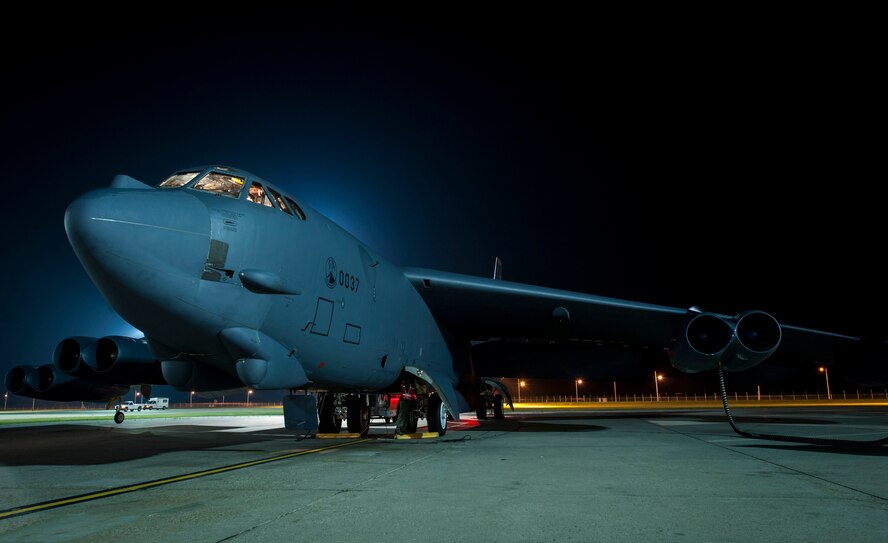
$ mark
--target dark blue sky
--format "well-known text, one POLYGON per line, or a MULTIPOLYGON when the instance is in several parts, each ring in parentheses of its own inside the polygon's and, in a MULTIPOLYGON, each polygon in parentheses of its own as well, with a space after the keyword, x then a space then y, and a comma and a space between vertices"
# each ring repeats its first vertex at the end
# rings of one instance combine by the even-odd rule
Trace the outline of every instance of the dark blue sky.
POLYGON ((62 222, 65 207, 74 198, 123 172, 153 185, 176 168, 217 162, 246 169, 274 182, 333 219, 394 262, 488 276, 495 256, 504 259, 506 279, 682 307, 693 305, 729 313, 755 308, 771 311, 781 321, 854 333, 885 334, 885 295, 882 270, 884 201, 876 196, 882 179, 882 144, 871 131, 884 125, 866 33, 837 40, 780 26, 706 33, 629 31, 605 37, 584 22, 476 20, 473 26, 438 20, 434 27, 372 18, 325 20, 307 17, 296 24, 248 17, 221 25, 196 18, 142 32, 126 24, 41 32, 32 42, 5 43, 4 160, 9 183, 2 237, 7 284, 2 311, 2 366, 48 362, 55 343, 66 336, 124 334, 131 331, 98 295, 67 244, 62 222))

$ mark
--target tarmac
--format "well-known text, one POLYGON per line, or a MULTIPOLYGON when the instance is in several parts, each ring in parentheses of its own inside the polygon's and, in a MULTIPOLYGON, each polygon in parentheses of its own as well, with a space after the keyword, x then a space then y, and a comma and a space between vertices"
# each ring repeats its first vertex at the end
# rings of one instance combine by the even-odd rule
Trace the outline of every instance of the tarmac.
MULTIPOLYGON (((882 542, 888 540, 888 450, 833 449, 809 445, 745 439, 734 434, 720 411, 712 409, 617 409, 520 410, 501 420, 476 421, 471 415, 437 439, 394 440, 392 427, 374 423, 369 439, 299 439, 284 429, 281 415, 215 416, 152 418, 131 416, 120 426, 108 419, 29 422, 21 414, 12 425, 0 415, 0 484, 0 541, 149 541, 153 542, 352 541, 679 541, 683 542, 816 541, 882 542)), ((735 416, 742 427, 757 432, 867 439, 888 435, 888 406, 735 409, 735 416)))

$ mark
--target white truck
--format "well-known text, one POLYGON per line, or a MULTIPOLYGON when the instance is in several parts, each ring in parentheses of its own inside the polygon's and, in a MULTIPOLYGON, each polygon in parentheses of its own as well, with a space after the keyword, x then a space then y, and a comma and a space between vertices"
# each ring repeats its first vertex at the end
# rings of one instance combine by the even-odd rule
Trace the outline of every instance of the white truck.
POLYGON ((154 398, 150 398, 145 406, 145 409, 156 410, 166 410, 169 406, 169 398, 165 397, 156 397, 154 398))

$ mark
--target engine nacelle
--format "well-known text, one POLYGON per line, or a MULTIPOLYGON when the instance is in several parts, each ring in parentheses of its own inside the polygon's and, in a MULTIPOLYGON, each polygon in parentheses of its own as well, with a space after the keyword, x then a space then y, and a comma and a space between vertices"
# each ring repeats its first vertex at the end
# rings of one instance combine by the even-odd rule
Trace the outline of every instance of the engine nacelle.
POLYGON ((97 341, 97 338, 91 337, 76 336, 62 340, 56 347, 53 354, 53 365, 62 372, 70 375, 85 376, 90 376, 95 374, 85 363, 83 357, 84 353, 97 341))
POLYGON ((47 364, 42 366, 18 366, 8 372, 6 378, 6 386, 9 391, 22 396, 53 401, 102 401, 125 394, 129 390, 128 386, 116 385, 103 380, 98 381, 87 378, 76 377, 59 371, 54 365, 47 364))
POLYGON ((16 366, 7 372, 5 379, 5 386, 8 391, 18 395, 33 397, 30 395, 36 391, 28 384, 28 375, 37 372, 37 366, 16 366))
POLYGON ((722 359, 726 371, 743 371, 761 363, 776 351, 782 338, 782 330, 776 319, 769 314, 759 311, 750 311, 734 317, 734 340, 731 347, 722 359))
POLYGON ((82 360, 94 371, 100 375, 116 382, 131 384, 167 384, 162 375, 161 365, 151 351, 146 340, 120 336, 107 336, 96 341, 87 347, 82 353, 82 360))
POLYGON ((692 373, 715 369, 721 361, 725 370, 740 371, 748 369, 762 362, 776 350, 780 343, 782 333, 779 323, 769 314, 759 311, 748 311, 730 319, 707 313, 699 313, 689 319, 683 327, 679 338, 671 354, 671 361, 674 367, 687 373, 692 373))
POLYGON ((714 369, 733 341, 734 332, 731 323, 715 315, 706 313, 700 313, 689 319, 683 327, 681 334, 671 353, 671 361, 674 367, 687 373, 695 373, 701 371, 714 369))

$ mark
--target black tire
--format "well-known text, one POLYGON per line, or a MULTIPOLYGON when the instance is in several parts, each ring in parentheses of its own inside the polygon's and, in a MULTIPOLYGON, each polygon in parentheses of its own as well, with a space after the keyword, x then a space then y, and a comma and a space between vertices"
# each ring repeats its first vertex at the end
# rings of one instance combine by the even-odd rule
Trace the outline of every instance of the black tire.
POLYGON ((418 419, 415 413, 416 400, 406 400, 402 398, 398 404, 397 420, 396 433, 399 429, 402 434, 411 434, 416 432, 418 424, 418 419))
POLYGON ((503 401, 503 397, 499 395, 494 396, 493 403, 493 413, 495 419, 504 419, 503 401))
POLYGON ((349 397, 347 404, 347 424, 348 432, 355 433, 365 436, 369 433, 370 425, 370 410, 363 395, 355 395, 349 397))
POLYGON ((318 412, 319 418, 318 433, 339 433, 341 430, 341 419, 336 417, 335 408, 335 396, 331 393, 324 393, 319 396, 318 403, 318 412))
POLYGON ((483 420, 487 419, 488 415, 487 406, 487 398, 483 395, 479 395, 478 400, 478 405, 476 408, 476 416, 478 420, 483 420))
POLYGON ((445 435, 447 428, 447 418, 448 420, 447 410, 441 397, 437 394, 431 394, 428 400, 428 410, 426 418, 429 432, 436 432, 441 436, 445 435))
POLYGON ((125 416, 123 411, 116 411, 116 412, 114 416, 114 422, 118 424, 120 424, 124 422, 125 416))

